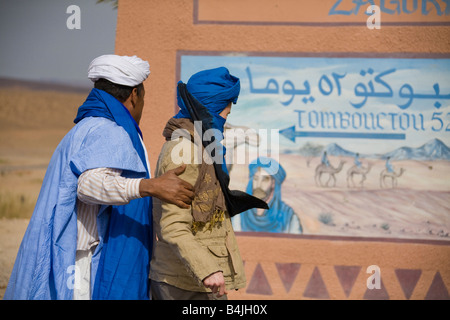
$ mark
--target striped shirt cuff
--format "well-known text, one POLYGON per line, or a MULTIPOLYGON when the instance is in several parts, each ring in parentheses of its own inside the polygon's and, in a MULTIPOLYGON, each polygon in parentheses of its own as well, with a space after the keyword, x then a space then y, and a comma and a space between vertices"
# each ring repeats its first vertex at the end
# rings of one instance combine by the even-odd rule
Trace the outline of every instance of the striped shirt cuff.
POLYGON ((126 188, 127 198, 130 200, 141 198, 140 192, 139 191, 140 183, 142 179, 127 179, 126 182, 126 188))

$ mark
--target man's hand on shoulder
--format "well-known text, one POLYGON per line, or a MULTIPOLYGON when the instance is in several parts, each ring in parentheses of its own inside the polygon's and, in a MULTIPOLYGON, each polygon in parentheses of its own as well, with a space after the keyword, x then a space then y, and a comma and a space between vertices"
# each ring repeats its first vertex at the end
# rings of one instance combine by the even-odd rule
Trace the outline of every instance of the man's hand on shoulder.
POLYGON ((194 196, 194 190, 192 185, 178 177, 180 175, 186 170, 186 164, 179 167, 168 171, 162 175, 156 178, 141 180, 139 191, 142 197, 147 196, 152 196, 158 198, 163 201, 174 204, 181 208, 189 208, 194 196))

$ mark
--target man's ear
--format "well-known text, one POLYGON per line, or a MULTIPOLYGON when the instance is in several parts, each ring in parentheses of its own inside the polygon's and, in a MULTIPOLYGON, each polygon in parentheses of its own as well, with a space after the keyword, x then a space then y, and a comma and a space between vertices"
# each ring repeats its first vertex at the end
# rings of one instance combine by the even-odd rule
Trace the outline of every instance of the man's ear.
POLYGON ((137 88, 133 88, 131 93, 130 95, 132 106, 135 107, 136 102, 137 104, 138 98, 138 93, 137 88))

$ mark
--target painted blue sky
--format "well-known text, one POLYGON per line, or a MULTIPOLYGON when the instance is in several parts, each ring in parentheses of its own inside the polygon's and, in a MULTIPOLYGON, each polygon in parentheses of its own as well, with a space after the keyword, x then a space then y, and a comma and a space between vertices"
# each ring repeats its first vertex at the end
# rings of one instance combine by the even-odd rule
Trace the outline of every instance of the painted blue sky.
POLYGON ((237 104, 228 118, 228 122, 234 125, 242 125, 257 129, 283 129, 294 126, 300 131, 359 132, 391 134, 405 134, 405 140, 329 138, 321 138, 299 137, 294 142, 280 136, 280 149, 298 149, 307 142, 324 145, 336 143, 349 150, 362 153, 385 153, 402 146, 419 147, 435 137, 450 145, 449 129, 450 131, 450 59, 421 59, 298 57, 212 56, 185 56, 181 57, 181 80, 186 82, 192 74, 201 70, 223 66, 227 67, 231 73, 241 79, 241 93, 237 104), (325 130, 321 128, 317 118, 321 113, 348 114, 355 122, 355 128, 345 120, 342 126, 325 130), (379 115, 379 127, 367 131, 359 122, 364 118, 370 119, 371 115, 379 115), (249 72, 254 89, 251 93, 249 72), (368 92, 366 101, 364 96, 364 92, 368 92), (421 130, 414 130, 414 119, 416 128, 421 130), (297 90, 295 95, 293 89, 297 90))

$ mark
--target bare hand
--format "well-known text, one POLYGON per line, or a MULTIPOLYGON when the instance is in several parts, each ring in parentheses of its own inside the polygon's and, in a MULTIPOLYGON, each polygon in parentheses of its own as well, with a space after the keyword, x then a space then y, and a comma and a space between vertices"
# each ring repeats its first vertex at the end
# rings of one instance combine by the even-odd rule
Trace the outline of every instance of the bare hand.
POLYGON ((218 293, 217 294, 217 297, 220 297, 228 293, 226 290, 224 276, 223 278, 223 274, 220 270, 219 272, 214 273, 207 277, 203 280, 203 283, 205 287, 211 289, 214 294, 218 293))
POLYGON ((189 208, 194 197, 193 186, 189 183, 179 178, 178 175, 182 174, 186 168, 186 164, 179 167, 168 171, 159 177, 158 178, 142 180, 140 187, 141 195, 144 196, 148 195, 156 197, 165 202, 171 203, 185 209, 189 208))

